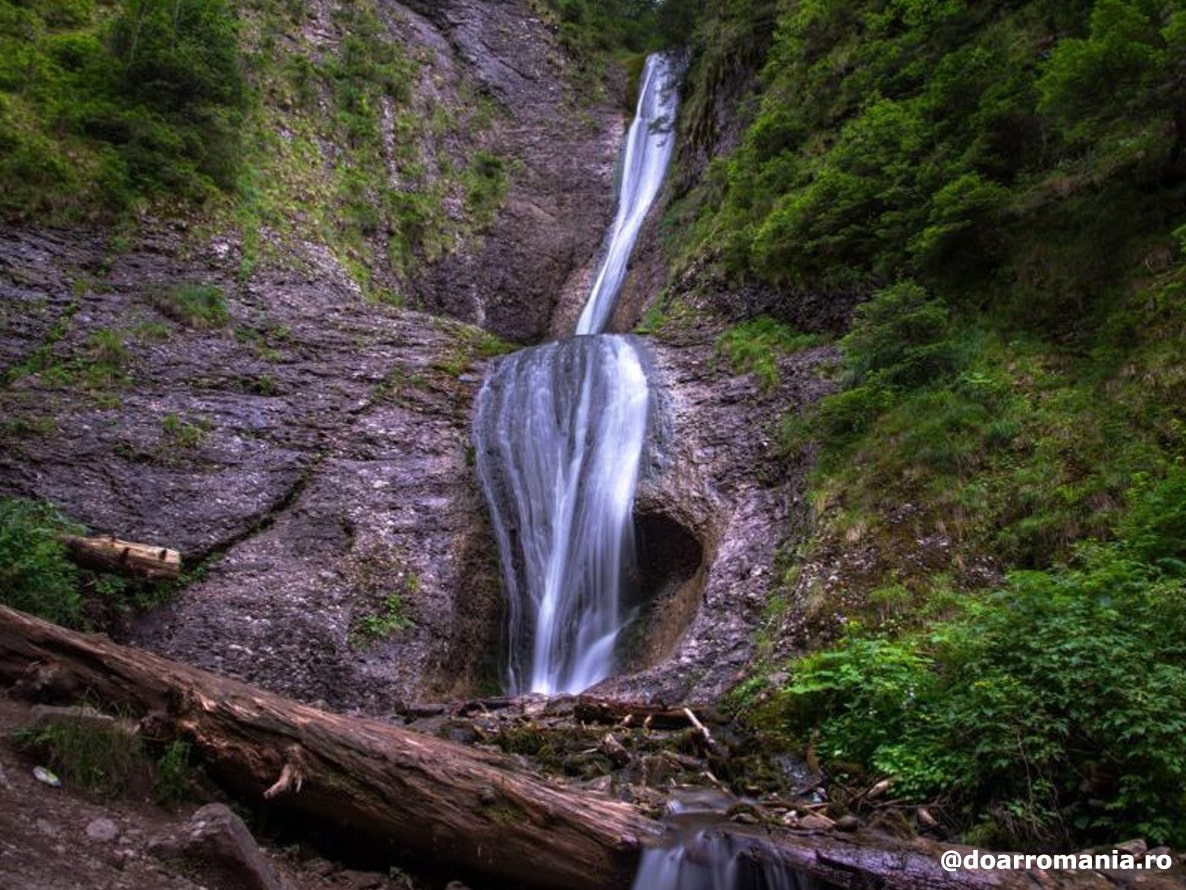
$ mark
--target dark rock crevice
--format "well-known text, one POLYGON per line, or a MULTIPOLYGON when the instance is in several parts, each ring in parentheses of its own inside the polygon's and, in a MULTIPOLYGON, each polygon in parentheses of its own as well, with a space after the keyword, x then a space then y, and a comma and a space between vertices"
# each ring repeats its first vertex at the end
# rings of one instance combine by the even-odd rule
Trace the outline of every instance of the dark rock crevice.
POLYGON ((811 349, 779 360, 780 382, 768 388, 752 374, 735 374, 714 357, 714 332, 697 330, 676 342, 652 343, 647 351, 647 371, 654 393, 651 432, 635 503, 644 589, 655 591, 624 641, 623 673, 598 684, 593 693, 613 698, 669 703, 711 704, 737 680, 755 652, 755 636, 772 599, 781 590, 780 553, 788 552, 804 529, 807 456, 783 454, 775 431, 786 406, 805 406, 829 389, 818 368, 835 354, 828 348, 811 349))
POLYGON ((624 603, 625 612, 637 614, 625 633, 622 658, 622 673, 654 667, 669 656, 694 617, 702 597, 707 563, 704 545, 692 532, 672 518, 660 512, 636 513, 634 526, 638 557, 638 575, 633 597, 624 603))

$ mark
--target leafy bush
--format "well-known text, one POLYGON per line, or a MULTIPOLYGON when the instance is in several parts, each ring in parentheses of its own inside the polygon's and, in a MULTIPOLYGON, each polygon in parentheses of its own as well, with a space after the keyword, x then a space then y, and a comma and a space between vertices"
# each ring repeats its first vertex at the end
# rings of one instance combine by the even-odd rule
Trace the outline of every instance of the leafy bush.
POLYGON ((494 216, 503 203, 509 186, 507 163, 500 157, 483 149, 474 153, 464 175, 465 203, 466 209, 475 219, 479 225, 487 225, 493 220, 494 216))
POLYGON ((54 505, 46 502, 7 499, 0 501, 0 597, 5 604, 62 625, 78 627, 83 623, 83 602, 79 591, 80 575, 59 539, 61 534, 79 534, 83 529, 64 518, 54 505))
POLYGON ((1085 38, 1070 37, 1059 42, 1036 84, 1040 97, 1039 108, 1053 119, 1069 143, 1087 147, 1106 165, 1142 163, 1147 159, 1177 163, 1186 135, 1177 131, 1172 121, 1179 119, 1186 102, 1186 89, 1177 67, 1186 47, 1186 13, 1174 4, 1147 3, 1142 0, 1097 0, 1091 13, 1089 34, 1085 38), (1123 101, 1099 102, 1099 95, 1125 96, 1123 101))
POLYGON ((1186 728, 1186 661, 1182 630, 1186 625, 1186 588, 1179 561, 1162 562, 1165 554, 1182 552, 1181 498, 1186 472, 1178 470, 1162 481, 1139 489, 1123 541, 1081 547, 1074 565, 1011 574, 1005 588, 983 599, 965 601, 959 616, 893 641, 858 626, 834 648, 799 659, 784 695, 785 714, 800 734, 818 728, 820 752, 895 777, 895 792, 914 801, 942 800, 977 842, 1008 844, 1083 843, 1137 834, 1158 842, 1181 843, 1186 839, 1186 755, 1178 742, 1186 728))
POLYGON ((191 762, 191 744, 181 740, 175 740, 167 745, 155 764, 153 779, 154 796, 157 803, 167 808, 175 807, 187 799, 196 772, 191 762))
POLYGON ((850 332, 840 341, 851 380, 857 383, 875 381, 883 385, 908 388, 941 379, 955 368, 955 357, 950 339, 951 327, 947 308, 940 299, 931 296, 913 281, 904 281, 874 294, 872 298, 856 307, 850 332))
POLYGON ((383 599, 379 611, 363 615, 357 622, 357 636, 363 641, 373 641, 387 636, 396 630, 408 627, 408 620, 401 594, 392 592, 383 599))
MULTIPOLYGON (((713 255, 737 278, 756 276, 793 293, 825 290, 845 299, 910 276, 933 291, 1014 306, 1023 315, 1039 301, 1065 307, 1069 294, 1094 302, 1128 267, 1109 262, 1125 244, 1164 225, 1183 189, 1183 86, 1173 67, 1186 41, 1186 18, 1176 5, 1119 0, 1057 4, 1044 0, 1010 4, 844 2, 783 4, 773 27, 753 27, 757 40, 729 20, 725 10, 746 5, 735 0, 714 11, 696 35, 696 52, 683 128, 685 141, 710 146, 717 130, 711 100, 727 77, 709 70, 720 65, 733 73, 763 59, 736 53, 724 64, 712 61, 732 47, 768 45, 756 110, 737 149, 717 159, 685 204, 693 218, 674 235, 682 255, 713 255), (1109 247, 1083 253, 1052 249, 1065 239, 1076 242, 1106 206, 1107 230, 1091 233, 1109 247), (1133 185, 1150 190, 1156 181, 1170 188, 1153 199, 1134 200, 1133 185)), ((1033 330, 1070 321, 1058 310, 1026 319, 1033 330)))
POLYGON ((200 202, 215 191, 233 189, 241 157, 240 128, 248 94, 239 61, 235 18, 225 0, 122 0, 112 16, 101 15, 94 4, 80 0, 65 5, 38 0, 19 10, 7 5, 0 18, 0 112, 0 142, 6 149, 0 168, 0 213, 72 219, 119 213, 138 201, 174 196, 200 202))

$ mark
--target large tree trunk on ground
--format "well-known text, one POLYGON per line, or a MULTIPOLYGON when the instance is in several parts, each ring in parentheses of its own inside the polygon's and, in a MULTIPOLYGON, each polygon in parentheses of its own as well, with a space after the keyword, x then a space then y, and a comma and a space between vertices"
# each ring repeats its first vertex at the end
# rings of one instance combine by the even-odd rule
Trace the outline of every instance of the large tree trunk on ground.
MULTIPOLYGON (((0 680, 73 698, 85 693, 108 704, 135 709, 161 734, 186 737, 214 776, 250 800, 270 799, 274 805, 299 814, 311 826, 326 825, 381 842, 394 842, 464 873, 496 879, 499 886, 605 890, 629 885, 642 846, 663 838, 664 829, 626 804, 523 774, 510 759, 370 720, 336 715, 97 636, 73 633, 11 609, 0 607, 0 680)), ((879 887, 894 890, 954 890, 964 888, 1104 890, 1123 883, 1088 872, 1028 876, 1024 871, 943 871, 938 858, 944 846, 924 841, 902 841, 863 832, 855 834, 780 832, 767 838, 772 854, 807 873, 845 888, 879 887)), ((1180 878, 1140 872, 1142 888, 1186 888, 1180 878)))
POLYGON ((155 733, 177 733, 190 741, 211 774, 251 800, 269 794, 275 806, 297 812, 310 821, 407 847, 465 873, 490 875, 506 886, 605 888, 629 886, 642 842, 660 835, 661 827, 626 804, 600 796, 571 791, 515 771, 511 759, 370 720, 329 713, 143 651, 115 644, 105 637, 70 632, 11 609, 0 607, 0 676, 77 695, 85 692, 105 703, 132 708, 153 720, 155 733))

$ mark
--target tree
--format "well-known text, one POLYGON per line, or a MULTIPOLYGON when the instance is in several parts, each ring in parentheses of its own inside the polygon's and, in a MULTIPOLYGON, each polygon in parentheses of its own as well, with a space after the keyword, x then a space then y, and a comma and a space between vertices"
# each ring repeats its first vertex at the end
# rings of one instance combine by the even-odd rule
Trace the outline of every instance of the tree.
POLYGON ((1051 117, 1064 139, 1074 147, 1093 147, 1110 165, 1121 166, 1158 156, 1165 158, 1169 169, 1179 166, 1186 143, 1186 8, 1181 0, 1097 0, 1091 15, 1089 34, 1083 38, 1066 38, 1056 46, 1037 85, 1041 97, 1039 109, 1051 117), (1164 154, 1157 150, 1169 141, 1164 154))

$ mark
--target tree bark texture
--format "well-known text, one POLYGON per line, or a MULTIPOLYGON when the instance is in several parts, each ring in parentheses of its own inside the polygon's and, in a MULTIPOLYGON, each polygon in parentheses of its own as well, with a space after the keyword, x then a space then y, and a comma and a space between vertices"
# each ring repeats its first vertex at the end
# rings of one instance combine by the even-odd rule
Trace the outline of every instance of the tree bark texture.
POLYGON ((180 553, 173 549, 147 544, 126 541, 111 537, 93 537, 61 536, 61 540, 73 560, 84 567, 119 573, 149 580, 171 580, 179 577, 181 565, 180 553))

